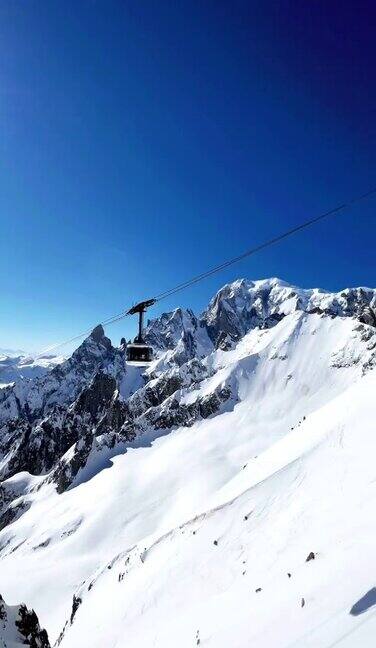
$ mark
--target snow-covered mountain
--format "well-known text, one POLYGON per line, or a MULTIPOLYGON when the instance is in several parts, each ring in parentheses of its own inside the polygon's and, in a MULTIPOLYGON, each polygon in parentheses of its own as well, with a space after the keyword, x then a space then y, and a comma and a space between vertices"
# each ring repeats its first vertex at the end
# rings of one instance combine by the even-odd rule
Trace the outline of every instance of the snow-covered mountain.
POLYGON ((214 648, 283 647, 372 646, 376 624, 371 609, 375 602, 371 569, 375 533, 374 450, 376 335, 376 291, 368 288, 347 289, 338 294, 296 288, 276 279, 255 282, 239 280, 222 288, 201 315, 179 309, 149 322, 146 335, 158 355, 147 369, 126 365, 123 348, 113 347, 99 325, 70 358, 40 378, 22 380, 0 392, 0 569, 2 594, 10 601, 34 606, 51 639, 64 648, 209 646, 214 648))
POLYGON ((28 378, 35 378, 43 376, 47 373, 54 367, 64 361, 64 357, 48 354, 35 358, 21 351, 13 351, 9 349, 0 349, 0 389, 12 384, 21 379, 28 378))

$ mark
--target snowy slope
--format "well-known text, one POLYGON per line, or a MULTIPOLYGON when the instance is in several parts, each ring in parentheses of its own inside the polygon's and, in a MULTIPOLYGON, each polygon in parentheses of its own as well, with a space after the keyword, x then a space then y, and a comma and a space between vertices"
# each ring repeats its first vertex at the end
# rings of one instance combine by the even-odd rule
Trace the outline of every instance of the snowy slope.
MULTIPOLYGON (((22 419, 12 425, 12 462, 2 459, 8 475, 0 487, 0 567, 2 591, 10 602, 25 601, 34 607, 53 641, 59 636, 62 648, 117 646, 141 647, 196 646, 267 647, 351 645, 353 637, 371 647, 374 628, 372 608, 357 616, 349 611, 373 586, 371 569, 374 531, 374 451, 376 330, 372 323, 376 293, 369 289, 351 289, 337 295, 315 291, 303 291, 275 279, 261 282, 236 282, 223 288, 200 317, 178 310, 150 323, 148 331, 160 353, 147 372, 123 366, 119 351, 99 337, 87 340, 78 357, 91 360, 81 372, 77 354, 63 369, 55 391, 43 379, 32 388, 48 393, 48 404, 31 428, 22 419), (21 448, 25 468, 29 454, 49 445, 49 467, 33 474, 15 469, 21 448), (68 449, 58 441, 61 436, 75 440, 68 449), (314 560, 305 562, 310 552, 315 554, 314 560)), ((10 430, 7 422, 2 429, 4 452, 10 430)))
POLYGON ((132 646, 190 647, 198 644, 217 648, 259 646, 267 647, 316 646, 373 646, 376 628, 375 610, 366 612, 364 619, 350 614, 353 605, 374 586, 372 567, 376 521, 370 514, 376 507, 374 458, 364 450, 373 443, 374 430, 370 424, 375 415, 375 407, 371 405, 376 383, 373 376, 365 379, 316 413, 244 469, 241 479, 234 478, 216 499, 217 506, 173 529, 159 538, 146 540, 118 556, 98 572, 90 589, 89 580, 75 593, 82 601, 74 622, 66 631, 61 646, 72 647, 86 645, 91 635, 91 646, 132 646), (305 562, 312 551, 315 559, 305 562))

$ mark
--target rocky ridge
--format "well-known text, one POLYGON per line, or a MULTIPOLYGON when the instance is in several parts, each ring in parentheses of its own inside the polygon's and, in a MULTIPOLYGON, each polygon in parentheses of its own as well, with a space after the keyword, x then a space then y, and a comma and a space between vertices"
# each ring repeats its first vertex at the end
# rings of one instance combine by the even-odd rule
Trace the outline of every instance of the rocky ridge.
MULTIPOLYGON (((203 396, 196 387, 211 378, 217 371, 212 360, 217 352, 230 351, 252 329, 266 330, 274 327, 286 316, 296 312, 325 317, 350 317, 358 320, 359 335, 363 336, 368 355, 362 359, 364 371, 373 366, 375 359, 376 294, 374 290, 363 288, 348 289, 336 294, 315 290, 299 289, 277 279, 256 282, 239 280, 222 288, 211 301, 207 309, 197 318, 191 310, 176 309, 148 323, 146 337, 156 350, 157 358, 140 377, 135 391, 125 396, 123 387, 128 377, 123 347, 113 347, 99 324, 69 359, 41 378, 21 381, 14 386, 0 392, 0 477, 5 480, 23 471, 43 477, 41 483, 54 483, 59 494, 69 488, 92 454, 110 450, 121 444, 132 442, 149 431, 167 430, 175 426, 190 426, 197 420, 215 416, 226 408, 232 408, 239 397, 231 376, 213 385, 203 396)), ((21 515, 28 508, 28 492, 14 494, 7 484, 0 486, 0 530, 21 515)), ((338 350, 332 366, 346 366, 347 358, 338 350)))

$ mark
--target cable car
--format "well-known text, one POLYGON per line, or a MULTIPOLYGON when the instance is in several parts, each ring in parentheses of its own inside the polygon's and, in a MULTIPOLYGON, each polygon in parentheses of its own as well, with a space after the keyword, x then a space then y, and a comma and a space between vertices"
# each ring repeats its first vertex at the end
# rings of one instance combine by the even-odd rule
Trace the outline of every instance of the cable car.
POLYGON ((127 313, 127 315, 132 315, 138 313, 139 317, 139 329, 138 334, 134 339, 134 341, 127 344, 126 351, 127 361, 133 363, 139 363, 143 364, 151 362, 153 358, 153 348, 146 343, 143 336, 143 328, 144 314, 147 308, 154 304, 156 300, 155 299, 151 299, 139 303, 131 308, 127 313))

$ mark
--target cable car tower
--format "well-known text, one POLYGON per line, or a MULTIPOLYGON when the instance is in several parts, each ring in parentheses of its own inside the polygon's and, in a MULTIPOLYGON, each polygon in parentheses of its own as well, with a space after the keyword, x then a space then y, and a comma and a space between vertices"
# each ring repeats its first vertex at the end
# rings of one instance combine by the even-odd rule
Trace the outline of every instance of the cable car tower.
MULTIPOLYGON (((143 337, 143 316, 147 308, 158 302, 194 285, 226 268, 287 238, 329 217, 339 213, 376 194, 376 186, 366 193, 357 196, 315 217, 305 221, 286 231, 247 250, 241 254, 205 271, 174 287, 161 293, 154 298, 140 302, 127 311, 113 316, 102 322, 102 326, 107 326, 121 320, 128 315, 139 314, 139 332, 133 343, 128 343, 126 351, 128 361, 145 364, 151 361, 153 356, 153 348, 147 345, 143 337)), ((33 357, 37 359, 50 352, 90 334, 91 328, 74 337, 49 347, 33 357)), ((125 339, 121 338, 121 345, 125 345, 125 339)))
POLYGON ((152 306, 156 301, 156 299, 150 299, 141 302, 132 307, 126 314, 131 315, 138 313, 139 317, 139 327, 138 334, 134 339, 133 343, 129 343, 126 348, 127 362, 148 364, 153 358, 153 349, 145 341, 143 335, 144 314, 148 307, 152 306))

